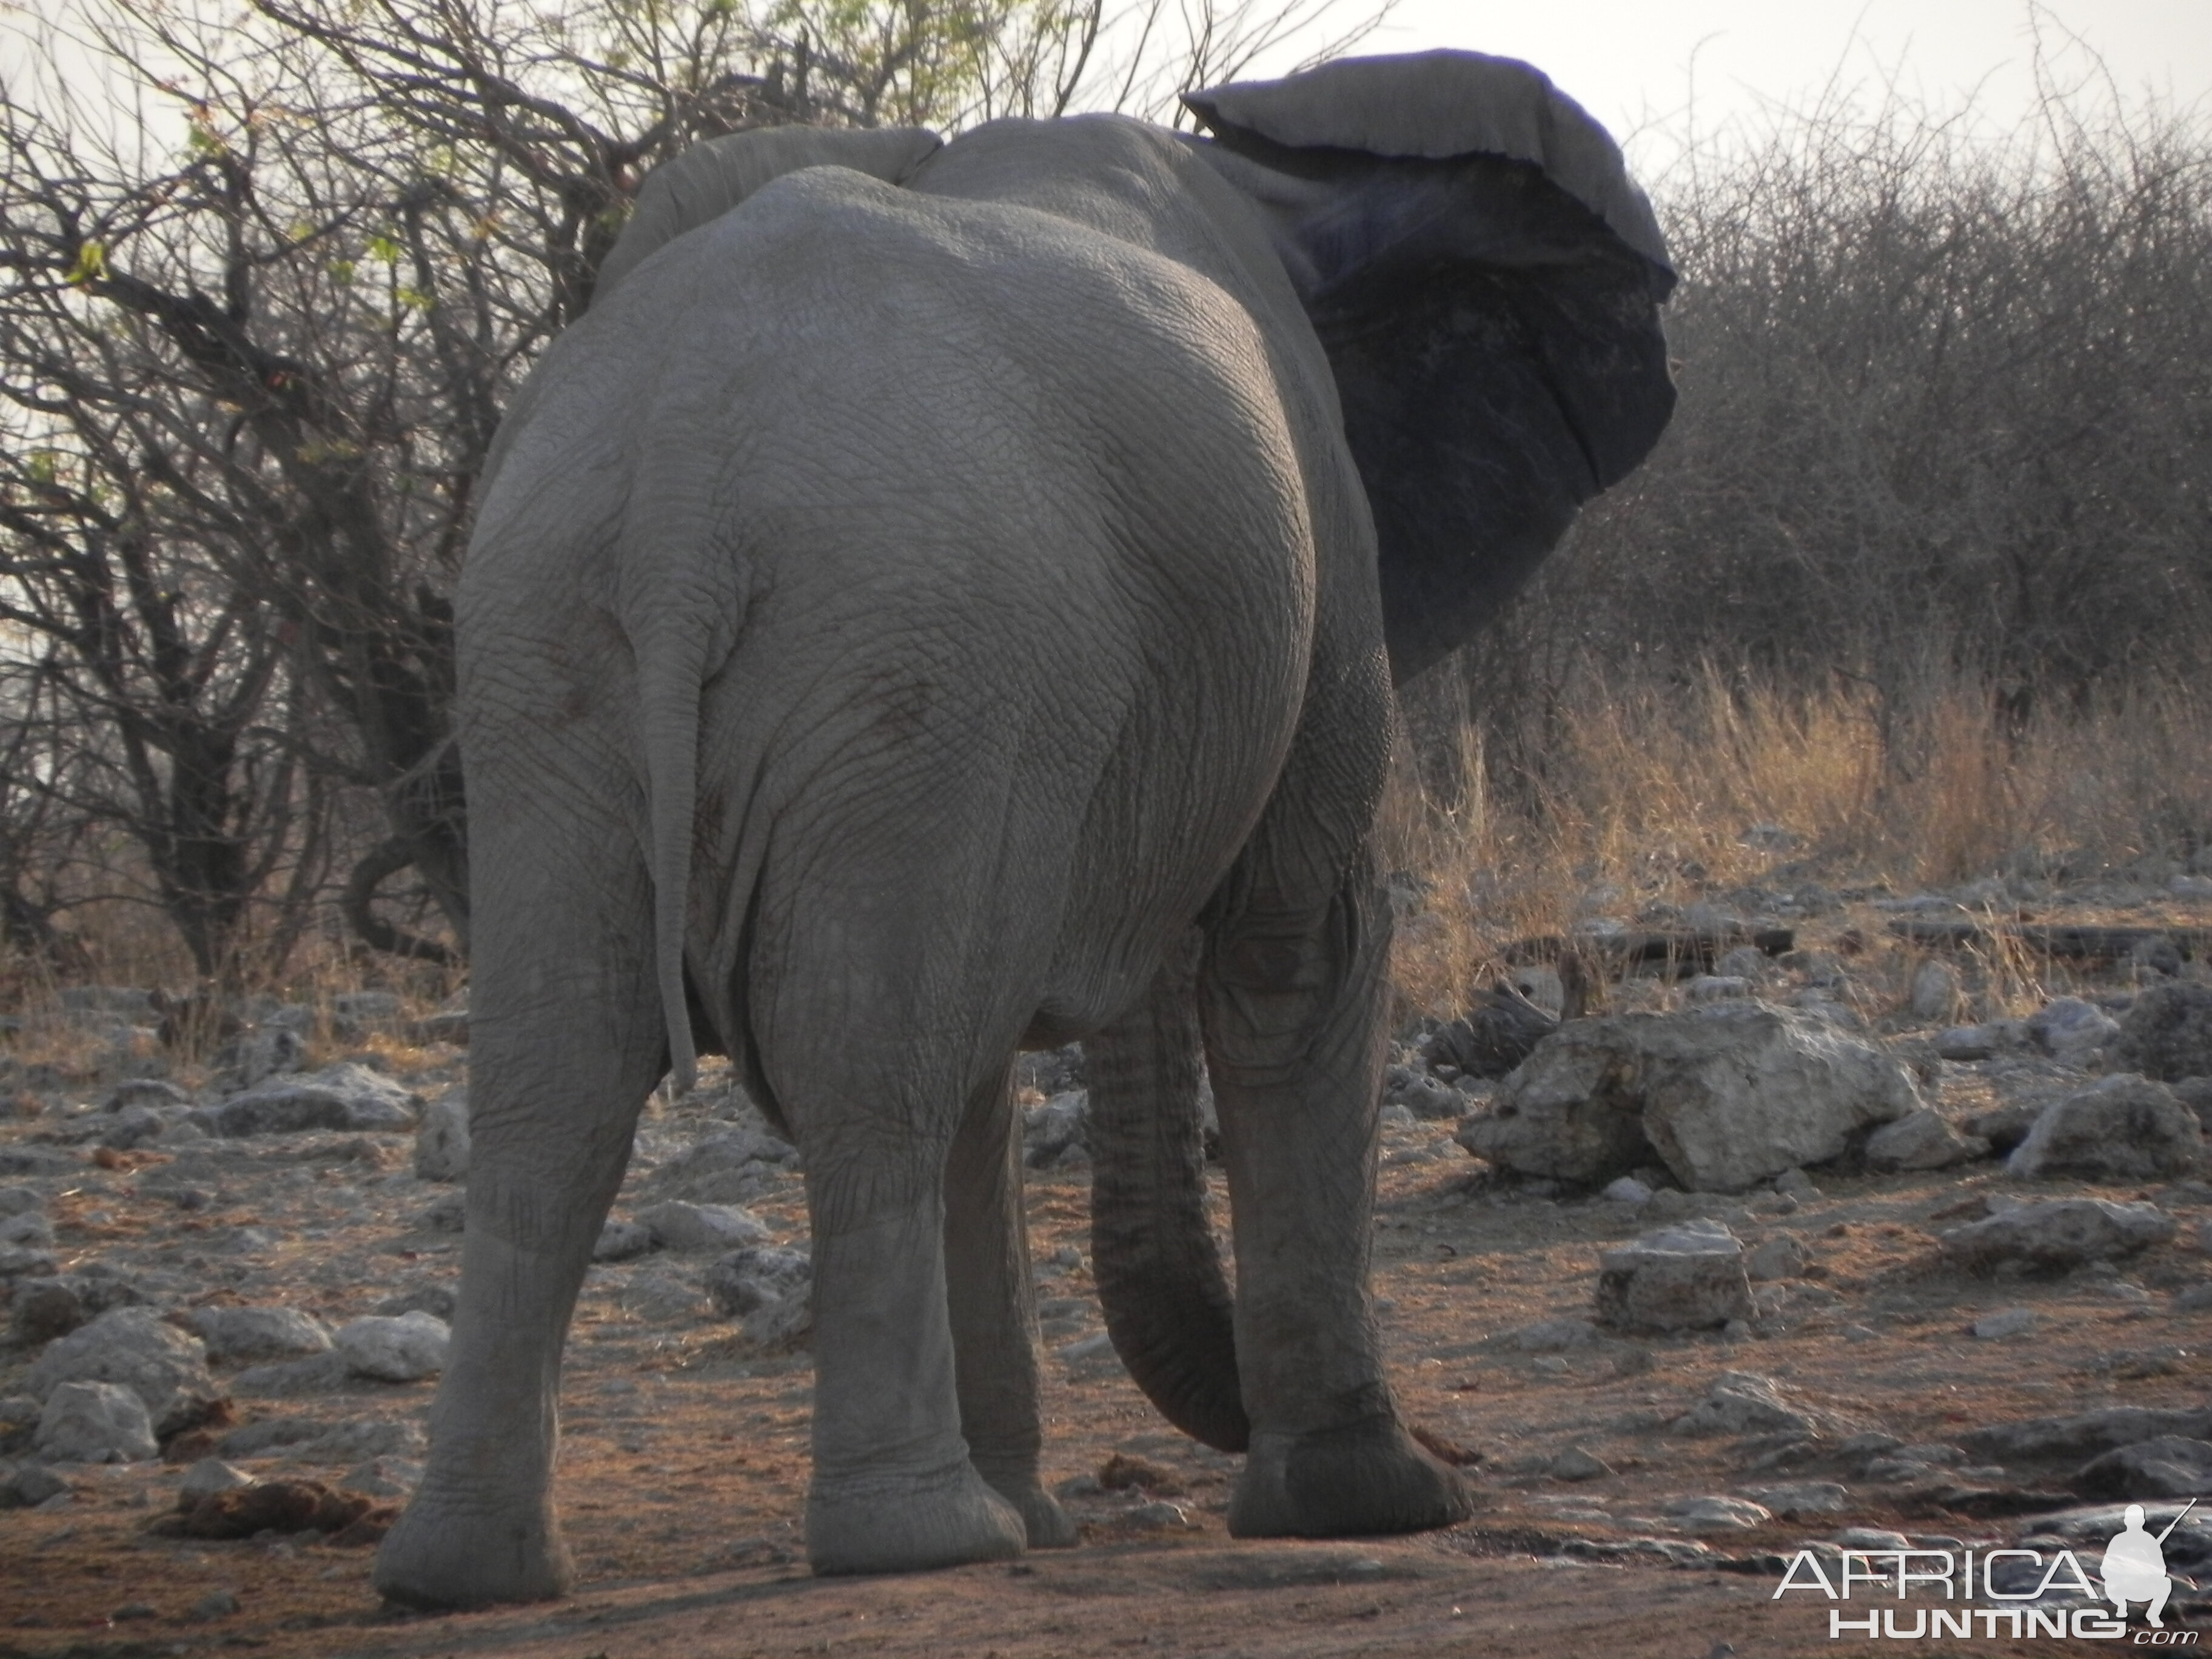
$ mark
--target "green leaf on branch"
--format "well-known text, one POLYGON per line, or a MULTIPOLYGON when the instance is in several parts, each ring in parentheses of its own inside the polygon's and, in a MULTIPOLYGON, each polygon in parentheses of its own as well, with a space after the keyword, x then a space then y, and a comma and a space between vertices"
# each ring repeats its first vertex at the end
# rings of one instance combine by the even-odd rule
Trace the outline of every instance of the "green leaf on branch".
POLYGON ((104 279, 108 274, 105 246, 97 240, 88 240, 80 245, 74 262, 66 274, 66 279, 73 287, 86 288, 93 282, 104 279))

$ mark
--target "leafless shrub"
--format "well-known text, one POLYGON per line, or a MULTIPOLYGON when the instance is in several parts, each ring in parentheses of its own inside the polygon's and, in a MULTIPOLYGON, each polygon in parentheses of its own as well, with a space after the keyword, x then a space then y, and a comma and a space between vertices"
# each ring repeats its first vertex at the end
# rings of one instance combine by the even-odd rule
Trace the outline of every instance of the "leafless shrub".
POLYGON ((644 172, 701 137, 775 122, 958 127, 988 116, 1157 97, 1162 82, 1222 72, 1338 0, 1295 0, 1277 8, 1137 0, 913 0, 669 8, 592 0, 550 11, 507 0, 257 0, 244 19, 145 0, 81 0, 43 43, 98 70, 86 82, 60 67, 8 89, 0 144, 0 657, 22 691, 25 725, 0 811, 0 883, 9 939, 51 957, 58 895, 32 850, 59 827, 119 831, 129 851, 73 891, 79 905, 137 886, 177 927, 202 978, 278 972, 318 907, 332 902, 360 940, 405 957, 446 963, 465 950, 468 911, 462 774, 452 728, 451 591, 483 461, 507 396, 547 339, 581 313, 644 172), (386 884, 410 874, 430 907, 413 906, 386 884))
POLYGON ((1589 516, 1500 629, 1470 653, 1466 672, 1493 763, 1540 777, 1553 707, 1589 662, 1687 683, 1709 661, 1730 676, 1869 687, 1877 720, 1904 719, 1914 685, 1978 673, 2008 723, 2053 700, 2078 702, 2151 672, 2184 675, 2204 665, 2212 615, 2212 127, 2200 116, 2051 94, 2030 127, 1993 144, 1895 100, 1868 115, 1845 104, 1777 115, 1759 141, 1678 167, 1660 202, 1686 280, 1668 319, 1682 397, 1674 426, 1649 465, 1589 516))

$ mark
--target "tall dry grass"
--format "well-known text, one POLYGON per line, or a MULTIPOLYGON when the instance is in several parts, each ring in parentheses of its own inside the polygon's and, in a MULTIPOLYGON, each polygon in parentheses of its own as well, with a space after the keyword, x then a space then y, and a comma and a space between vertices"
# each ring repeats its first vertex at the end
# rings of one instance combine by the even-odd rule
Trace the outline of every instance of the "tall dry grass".
MULTIPOLYGON (((143 902, 112 896, 88 902, 70 912, 73 957, 70 972, 58 971, 50 960, 33 952, 0 949, 0 1011, 28 1014, 34 1024, 53 1012, 66 985, 101 985, 160 989, 180 996, 204 988, 190 952, 159 912, 143 902)), ((281 1002, 305 1003, 326 1013, 334 997, 361 990, 395 990, 419 1013, 434 1010, 465 984, 466 969, 377 954, 347 939, 334 918, 288 953, 280 970, 243 973, 235 989, 281 1002)), ((0 1049, 21 1060, 40 1060, 75 1071, 78 1046, 57 1029, 0 1049)), ((196 1031, 188 1050, 212 1046, 212 1035, 196 1031)))
MULTIPOLYGON (((1583 663, 1547 705, 1540 752, 1516 743, 1511 760, 1486 750, 1484 722, 1452 717, 1471 692, 1449 664, 1413 690, 1381 828, 1384 866, 1419 879, 1425 915, 1399 930, 1397 976, 1414 1007, 1440 1015, 1458 1011, 1471 989, 1503 971, 1503 949, 1516 939, 1562 932, 1590 914, 1630 917, 1654 902, 1685 909, 1747 886, 1952 887, 1993 874, 2060 878, 2165 859, 2179 864, 2212 843, 2212 682, 2148 676, 2101 696, 2014 714, 1986 678, 1930 669, 1902 699, 1840 675, 1814 691, 1725 675, 1709 663, 1681 678, 1583 663)), ((349 989, 393 988, 427 1009, 459 988, 464 972, 361 952, 334 924, 305 939, 282 975, 252 988, 313 1004, 349 989)), ((91 982, 189 988, 191 960, 155 909, 111 900, 75 914, 91 982)), ((60 982, 32 957, 0 960, 0 1004, 13 1009, 50 1006, 60 982)))
MULTIPOLYGON (((1747 887, 1952 888, 1990 875, 2057 881, 2124 867, 2156 876, 2212 844, 2212 685, 2148 676, 2110 694, 2019 714, 1980 676, 1932 672, 1904 699, 1842 677, 1811 691, 1723 675, 1708 664, 1679 681, 1586 665, 1550 710, 1540 765, 1503 767, 1484 750, 1483 726, 1472 719, 1403 744, 1383 814, 1382 844, 1389 866, 1419 878, 1425 912, 1400 931, 1396 969, 1401 989, 1419 1011, 1446 1016, 1503 965, 1504 947, 1516 938, 1563 932, 1589 915, 1630 918, 1653 903, 1687 909, 1747 887)), ((1463 706, 1464 687, 1425 688, 1431 706, 1463 706)))

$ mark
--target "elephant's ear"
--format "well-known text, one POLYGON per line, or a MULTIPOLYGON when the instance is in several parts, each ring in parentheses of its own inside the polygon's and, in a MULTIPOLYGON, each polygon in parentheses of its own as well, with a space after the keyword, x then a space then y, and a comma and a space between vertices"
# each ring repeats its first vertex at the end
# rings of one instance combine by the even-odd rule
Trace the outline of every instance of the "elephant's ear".
POLYGON ((935 133, 914 128, 830 129, 791 125, 748 130, 696 144, 649 173, 640 190, 635 210, 600 267, 593 299, 605 298, 638 264, 667 242, 722 215, 778 176, 814 166, 842 166, 897 185, 943 143, 935 133))
POLYGON ((1629 179, 1617 146, 1589 116, 1528 64, 1468 52, 1346 59, 1294 76, 1194 92, 1185 100, 1215 137, 1201 152, 1266 213, 1283 262, 1329 356, 1376 526, 1385 628, 1395 676, 1407 678, 1470 637, 1532 571, 1587 500, 1635 468, 1658 440, 1674 404, 1658 310, 1676 280, 1650 203, 1629 179))

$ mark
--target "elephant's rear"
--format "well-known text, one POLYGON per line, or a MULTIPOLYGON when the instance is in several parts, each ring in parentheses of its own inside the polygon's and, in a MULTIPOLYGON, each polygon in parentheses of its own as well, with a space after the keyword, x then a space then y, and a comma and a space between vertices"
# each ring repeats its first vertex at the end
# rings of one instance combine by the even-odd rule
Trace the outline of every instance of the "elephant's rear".
POLYGON ((913 1091, 887 1117, 915 1123, 945 1108, 939 1091, 988 1076, 1033 1023, 1075 1031, 1109 1018, 1140 994, 1163 938, 1195 915, 1257 817, 1297 718, 1312 622, 1310 535, 1296 457, 1248 319, 1181 269, 1039 215, 928 201, 812 173, 757 198, 777 332, 763 356, 805 393, 775 404, 763 452, 736 483, 746 542, 776 566, 708 704, 707 765, 728 768, 707 792, 735 805, 708 865, 726 886, 694 925, 710 979, 761 1051, 764 1081, 779 1097, 833 1044, 861 1072, 913 1091))
POLYGON ((632 734, 634 842, 651 856, 663 1008, 683 1019, 667 966, 671 882, 682 883, 682 958, 704 1017, 805 1152, 816 1269, 817 1391, 808 1552, 821 1571, 886 1569, 997 1556, 1011 1542, 1070 1541, 1073 1528, 1036 1482, 1036 1384, 1022 1204, 1008 1174, 1008 1064, 1024 1033, 1091 1030, 1142 998, 1165 939, 1186 929, 1259 819, 1300 716, 1315 623, 1315 555, 1299 458, 1249 317, 1210 285, 1162 260, 1033 212, 904 199, 845 174, 790 179, 629 277, 613 328, 659 309, 689 349, 642 398, 605 592, 637 672, 603 729, 632 734), (885 1469, 924 1496, 887 1511, 885 1469))
MULTIPOLYGON (((696 764, 684 934, 691 981, 716 1035, 777 1097, 862 1031, 942 1050, 900 1076, 969 1077, 1009 1049, 1034 1018, 1073 1030, 1109 1017, 1139 992, 1162 938, 1195 913, 1256 818, 1297 718, 1311 639, 1314 570, 1304 488, 1267 356, 1245 313, 1186 269, 1042 214, 907 196, 838 169, 787 178, 638 270, 611 306, 557 347, 507 449, 464 596, 471 664, 533 652, 543 671, 529 719, 471 742, 500 769, 545 769, 515 751, 592 741, 625 754, 624 812, 646 842, 657 775, 696 764), (648 682, 690 675, 697 735, 673 731, 648 682)), ((471 669, 472 718, 496 720, 471 669)))

